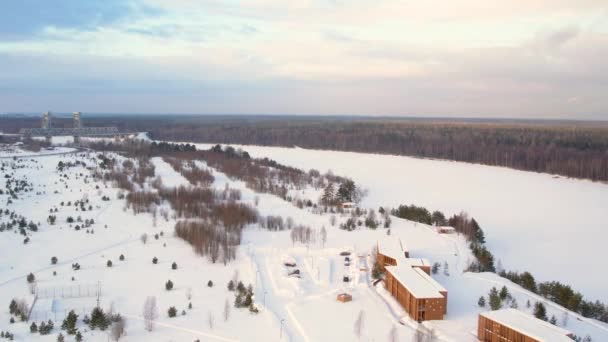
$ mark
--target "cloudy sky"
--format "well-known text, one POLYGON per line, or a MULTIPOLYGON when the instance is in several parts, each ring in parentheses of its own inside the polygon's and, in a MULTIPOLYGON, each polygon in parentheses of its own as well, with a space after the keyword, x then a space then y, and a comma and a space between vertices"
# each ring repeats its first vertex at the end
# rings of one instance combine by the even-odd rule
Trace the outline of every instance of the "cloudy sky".
POLYGON ((0 112, 71 111, 129 113, 303 114, 562 118, 608 120, 608 0, 417 0, 102 0, 21 0, 0 2, 0 112))

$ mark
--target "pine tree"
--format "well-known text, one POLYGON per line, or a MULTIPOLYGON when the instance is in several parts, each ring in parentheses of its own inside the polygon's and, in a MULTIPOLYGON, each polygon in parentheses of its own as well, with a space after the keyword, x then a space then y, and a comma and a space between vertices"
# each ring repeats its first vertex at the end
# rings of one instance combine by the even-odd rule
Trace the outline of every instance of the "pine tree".
POLYGON ((481 307, 485 307, 486 303, 485 298, 484 296, 481 296, 478 301, 478 306, 481 307))
POLYGON ((36 333, 38 332, 38 328, 35 322, 32 322, 31 326, 30 324, 30 332, 32 333, 36 333))
POLYGON ((546 310, 546 309, 545 305, 541 302, 536 302, 534 305, 534 312, 533 312, 535 317, 543 320, 547 321, 546 310))
POLYGON ((67 316, 64 320, 62 324, 61 329, 66 331, 69 335, 74 335, 76 332, 76 325, 78 317, 73 310, 69 312, 67 316))
POLYGON ((172 290, 174 285, 172 281, 170 280, 168 280, 165 285, 166 290, 168 291, 172 290))
POLYGON ((60 332, 57 338, 57 342, 64 342, 65 340, 64 335, 61 333, 60 332))
POLYGON ((83 338, 83 337, 80 331, 79 330, 76 334, 75 339, 76 342, 82 342, 83 338))
POLYGON ((501 300, 506 300, 509 295, 508 288, 507 290, 506 286, 503 286, 500 291, 499 295, 501 300))
POLYGON ((234 291, 235 289, 235 285, 233 280, 230 280, 228 284, 228 286, 227 286, 229 291, 234 291))
POLYGON ((549 321, 551 324, 556 325, 557 325, 557 320, 555 316, 556 315, 552 315, 549 321))
POLYGON ((502 306, 500 297, 498 293, 498 290, 494 287, 490 290, 489 297, 489 303, 491 310, 499 310, 502 306))

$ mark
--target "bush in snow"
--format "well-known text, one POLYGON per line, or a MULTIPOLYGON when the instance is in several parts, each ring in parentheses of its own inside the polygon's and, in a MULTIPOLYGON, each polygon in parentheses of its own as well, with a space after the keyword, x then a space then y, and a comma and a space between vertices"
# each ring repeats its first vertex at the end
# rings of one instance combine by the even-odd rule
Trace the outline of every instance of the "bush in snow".
POLYGON ((168 310, 168 316, 171 318, 175 317, 177 315, 177 311, 175 307, 170 307, 168 310))
POLYGON ((166 290, 168 291, 172 290, 174 285, 172 281, 170 280, 168 280, 165 285, 166 290))

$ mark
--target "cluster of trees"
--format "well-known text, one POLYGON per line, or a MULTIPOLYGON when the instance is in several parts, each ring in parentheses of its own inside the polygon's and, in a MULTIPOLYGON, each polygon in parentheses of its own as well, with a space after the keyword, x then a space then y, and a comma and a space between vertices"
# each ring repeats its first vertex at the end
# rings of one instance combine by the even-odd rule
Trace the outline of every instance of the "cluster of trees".
POLYGON ((398 217, 409 220, 430 225, 432 224, 432 216, 430 212, 426 208, 417 206, 412 204, 413 205, 401 205, 396 208, 391 210, 391 214, 398 217))
POLYGON ((26 302, 25 300, 12 299, 9 305, 9 312, 13 318, 13 316, 18 318, 22 321, 26 321, 29 310, 29 307, 26 302))
POLYGON ((210 261, 214 263, 220 260, 225 264, 236 258, 236 251, 237 247, 240 243, 240 232, 230 232, 206 221, 178 221, 175 226, 175 230, 176 236, 188 242, 193 248, 195 252, 199 255, 208 257, 210 261))
POLYGON ((317 231, 310 227, 301 225, 297 225, 291 229, 290 236, 293 245, 297 242, 307 245, 307 246, 313 243, 317 240, 317 231))
POLYGON ((185 163, 183 159, 172 157, 166 156, 162 158, 166 162, 171 165, 174 170, 184 176, 192 185, 197 186, 201 186, 208 187, 213 183, 215 178, 209 170, 197 167, 195 163, 191 160, 186 163, 188 165, 184 165, 185 163))
POLYGON ((235 280, 230 280, 227 287, 229 291, 235 292, 235 296, 234 305, 237 308, 248 308, 250 312, 254 313, 258 313, 259 311, 254 302, 253 288, 251 284, 247 287, 239 280, 235 287, 235 280))
MULTIPOLYGON (((513 308, 517 308, 518 306, 517 301, 512 296, 505 285, 499 291, 496 287, 492 287, 489 293, 487 302, 491 310, 498 310, 506 306, 513 308)), ((481 296, 478 301, 478 305, 481 307, 486 307, 486 302, 485 297, 481 296)))
MULTIPOLYGON (((573 177, 597 180, 608 180, 608 125, 602 124, 547 122, 517 122, 435 121, 377 118, 343 119, 250 117, 246 120, 220 117, 179 117, 131 118, 120 124, 127 128, 150 132, 155 139, 181 141, 281 146, 301 146, 307 148, 402 155, 453 160, 514 168, 523 170, 552 173, 573 177)), ((108 118, 99 118, 100 124, 108 124, 108 118)))
POLYGON ((147 191, 132 191, 127 194, 126 197, 127 208, 131 208, 135 214, 140 213, 153 211, 152 206, 159 206, 161 202, 161 198, 159 194, 155 192, 147 191))
POLYGON ((390 210, 392 215, 409 220, 426 224, 439 226, 448 225, 454 227, 457 232, 463 234, 469 242, 469 246, 476 259, 468 267, 468 271, 481 272, 495 272, 494 257, 485 245, 485 236, 483 231, 475 219, 470 217, 464 212, 454 215, 446 220, 445 215, 439 211, 430 212, 427 208, 417 206, 413 205, 400 205, 398 208, 390 210))
POLYGON ((499 275, 508 279, 532 292, 540 295, 570 310, 578 313, 586 317, 593 318, 608 323, 608 306, 598 301, 590 301, 584 300, 583 295, 571 288, 571 286, 556 281, 552 281, 537 283, 531 273, 525 272, 520 273, 502 270, 499 275))

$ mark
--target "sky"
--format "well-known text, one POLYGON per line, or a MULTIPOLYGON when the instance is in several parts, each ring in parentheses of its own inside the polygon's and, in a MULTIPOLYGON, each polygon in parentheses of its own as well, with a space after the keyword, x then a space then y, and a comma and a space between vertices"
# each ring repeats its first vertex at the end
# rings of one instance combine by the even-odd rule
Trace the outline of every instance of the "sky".
POLYGON ((96 113, 287 114, 471 117, 494 118, 543 118, 608 120, 608 0, 415 0, 102 0, 22 0, 0 2, 0 112, 78 111, 96 113))

